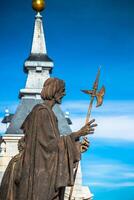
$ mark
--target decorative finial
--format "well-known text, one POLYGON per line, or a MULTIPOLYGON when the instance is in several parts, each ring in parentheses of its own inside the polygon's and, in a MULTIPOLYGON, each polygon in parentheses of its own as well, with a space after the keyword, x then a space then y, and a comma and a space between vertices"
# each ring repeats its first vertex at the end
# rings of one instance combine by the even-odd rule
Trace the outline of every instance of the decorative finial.
POLYGON ((65 118, 69 118, 70 116, 70 114, 68 110, 66 110, 65 114, 65 118))
POLYGON ((32 0, 32 7, 35 11, 40 12, 44 10, 45 6, 45 0, 32 0))
POLYGON ((9 116, 9 109, 7 107, 5 110, 5 116, 9 116))

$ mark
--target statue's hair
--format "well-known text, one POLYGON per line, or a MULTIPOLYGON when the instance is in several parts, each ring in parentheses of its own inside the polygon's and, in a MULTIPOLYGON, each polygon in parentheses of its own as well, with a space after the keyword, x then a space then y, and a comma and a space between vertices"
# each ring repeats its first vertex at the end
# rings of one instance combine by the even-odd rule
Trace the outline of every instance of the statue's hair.
POLYGON ((48 78, 45 82, 43 88, 41 92, 41 98, 44 100, 49 100, 56 99, 57 96, 58 98, 58 93, 65 88, 65 84, 64 81, 57 78, 48 78))

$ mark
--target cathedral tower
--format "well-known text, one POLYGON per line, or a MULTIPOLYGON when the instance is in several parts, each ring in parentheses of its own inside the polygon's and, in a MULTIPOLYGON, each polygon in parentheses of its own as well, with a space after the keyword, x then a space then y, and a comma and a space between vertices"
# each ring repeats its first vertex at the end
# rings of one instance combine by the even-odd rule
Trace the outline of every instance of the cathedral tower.
MULTIPOLYGON (((6 167, 11 158, 17 153, 17 146, 18 140, 23 136, 23 132, 20 128, 25 119, 35 105, 42 102, 40 95, 44 82, 49 78, 52 71, 54 65, 52 59, 48 56, 43 25, 43 19, 40 13, 44 8, 45 4, 44 0, 33 0, 32 7, 37 12, 35 18, 34 32, 33 35, 31 51, 29 56, 26 60, 24 64, 24 72, 27 73, 27 78, 26 83, 24 88, 20 90, 19 94, 20 102, 8 128, 4 137, 5 145, 4 143, 2 149, 3 154, 0 154, 0 181, 6 167)), ((82 177, 80 165, 79 168, 72 196, 72 200, 88 200, 92 196, 88 187, 82 187, 82 177)), ((59 128, 61 135, 70 134, 71 130, 69 126, 67 120, 59 106, 60 105, 55 105, 54 110, 55 114, 57 117, 59 124, 59 128)), ((70 188, 66 188, 65 200, 69 199, 70 188)))
MULTIPOLYGON (((52 59, 48 56, 47 51, 45 37, 43 25, 43 19, 39 11, 42 11, 44 8, 43 4, 44 0, 33 0, 33 7, 36 12, 34 29, 32 43, 31 51, 29 56, 26 60, 24 64, 24 72, 27 73, 27 78, 25 88, 20 90, 19 95, 20 99, 20 103, 17 109, 15 114, 12 119, 8 129, 7 128, 6 134, 10 135, 19 134, 23 134, 22 130, 20 128, 25 119, 29 113, 35 105, 42 102, 40 95, 44 82, 49 78, 52 71, 54 65, 52 59)), ((71 130, 63 113, 57 104, 54 108, 54 110, 56 115, 59 120, 59 127, 61 134, 67 134, 71 132, 71 130)))

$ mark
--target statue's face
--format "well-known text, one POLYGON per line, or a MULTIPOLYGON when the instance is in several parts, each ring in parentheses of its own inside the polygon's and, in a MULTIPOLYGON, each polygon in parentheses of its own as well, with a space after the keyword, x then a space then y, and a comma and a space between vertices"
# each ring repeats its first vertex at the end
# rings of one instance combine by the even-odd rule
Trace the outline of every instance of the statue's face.
POLYGON ((62 98, 66 95, 65 90, 65 88, 62 88, 60 92, 58 94, 56 98, 56 103, 61 104, 62 100, 62 98))

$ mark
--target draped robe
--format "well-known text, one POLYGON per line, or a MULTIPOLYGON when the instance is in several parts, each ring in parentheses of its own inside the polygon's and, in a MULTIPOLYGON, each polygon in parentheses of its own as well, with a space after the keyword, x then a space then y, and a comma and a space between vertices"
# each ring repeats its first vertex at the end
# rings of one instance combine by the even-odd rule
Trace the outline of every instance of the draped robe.
POLYGON ((14 198, 0 199, 3 200, 64 200, 64 190, 66 186, 72 186, 74 183, 74 167, 75 163, 79 161, 80 157, 80 151, 77 144, 72 135, 64 136, 60 136, 58 128, 58 122, 56 117, 51 108, 44 103, 36 105, 23 123, 22 128, 25 134, 25 148, 23 153, 21 165, 19 170, 19 176, 20 178, 15 185, 16 186, 15 191, 14 198), (21 176, 20 174, 20 170, 21 168, 21 176))

